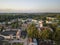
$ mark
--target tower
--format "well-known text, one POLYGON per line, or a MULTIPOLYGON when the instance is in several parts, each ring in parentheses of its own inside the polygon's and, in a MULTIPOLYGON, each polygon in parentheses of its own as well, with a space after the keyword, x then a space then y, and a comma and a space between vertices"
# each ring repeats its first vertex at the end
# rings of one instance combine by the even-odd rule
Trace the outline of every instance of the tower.
POLYGON ((43 27, 43 21, 41 21, 43 20, 39 21, 39 26, 42 27, 43 27))

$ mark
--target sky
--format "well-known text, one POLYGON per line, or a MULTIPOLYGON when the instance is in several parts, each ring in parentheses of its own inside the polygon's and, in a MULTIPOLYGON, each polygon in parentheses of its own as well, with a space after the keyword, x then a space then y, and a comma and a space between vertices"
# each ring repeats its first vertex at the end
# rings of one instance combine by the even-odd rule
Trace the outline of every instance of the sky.
POLYGON ((60 12, 60 0, 0 0, 0 12, 60 12))

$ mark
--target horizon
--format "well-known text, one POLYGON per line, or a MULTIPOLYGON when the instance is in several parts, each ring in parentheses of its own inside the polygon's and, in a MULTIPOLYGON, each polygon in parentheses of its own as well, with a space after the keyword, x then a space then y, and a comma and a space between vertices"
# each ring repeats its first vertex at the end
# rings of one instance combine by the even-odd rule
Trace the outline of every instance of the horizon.
POLYGON ((47 12, 56 13, 60 13, 60 7, 59 3, 60 5, 60 0, 0 0, 0 13, 37 13, 44 12, 42 13, 47 12))

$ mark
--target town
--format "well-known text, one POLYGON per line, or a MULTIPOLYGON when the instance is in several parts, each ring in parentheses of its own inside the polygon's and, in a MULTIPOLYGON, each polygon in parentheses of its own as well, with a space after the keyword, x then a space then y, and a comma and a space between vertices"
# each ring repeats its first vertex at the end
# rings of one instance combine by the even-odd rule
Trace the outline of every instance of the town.
POLYGON ((34 13, 30 14, 25 13, 27 14, 25 14, 21 13, 23 14, 18 13, 20 14, 10 13, 9 14, 8 13, 4 14, 0 14, 0 44, 3 45, 60 45, 59 41, 60 43, 60 14, 58 13, 54 14, 56 13, 46 13, 40 14, 41 13, 32 14, 34 13))

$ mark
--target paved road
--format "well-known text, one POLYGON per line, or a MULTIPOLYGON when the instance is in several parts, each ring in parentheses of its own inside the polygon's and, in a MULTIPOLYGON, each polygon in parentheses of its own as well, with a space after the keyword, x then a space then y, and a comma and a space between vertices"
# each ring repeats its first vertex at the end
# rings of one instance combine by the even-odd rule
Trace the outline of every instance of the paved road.
POLYGON ((28 38, 26 38, 24 42, 24 45, 28 45, 28 41, 27 43, 28 38))

